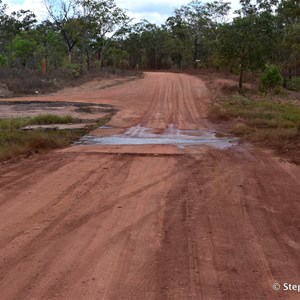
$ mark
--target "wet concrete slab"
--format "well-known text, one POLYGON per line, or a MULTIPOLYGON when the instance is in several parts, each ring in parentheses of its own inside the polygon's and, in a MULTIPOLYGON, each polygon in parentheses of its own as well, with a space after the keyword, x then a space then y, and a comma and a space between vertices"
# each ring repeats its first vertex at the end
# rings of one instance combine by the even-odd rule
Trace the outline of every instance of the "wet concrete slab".
MULTIPOLYGON (((184 148, 186 146, 205 145, 220 149, 225 149, 233 146, 237 143, 238 139, 231 136, 220 134, 214 131, 196 130, 185 130, 176 128, 173 124, 169 124, 165 130, 160 130, 144 127, 140 125, 127 129, 124 133, 107 136, 104 132, 103 136, 86 135, 79 140, 75 145, 175 145, 180 148, 184 148)), ((102 127, 103 130, 107 129, 111 131, 111 127, 102 127)))

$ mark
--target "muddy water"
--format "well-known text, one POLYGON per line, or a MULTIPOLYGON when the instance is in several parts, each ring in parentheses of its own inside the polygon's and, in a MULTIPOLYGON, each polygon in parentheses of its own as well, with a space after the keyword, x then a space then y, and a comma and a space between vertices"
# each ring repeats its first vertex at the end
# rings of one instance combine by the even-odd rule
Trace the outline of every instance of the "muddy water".
MULTIPOLYGON (((88 135, 81 138, 75 145, 156 145, 176 145, 180 148, 184 148, 185 146, 202 145, 206 145, 221 149, 223 149, 231 147, 237 143, 237 139, 230 136, 221 135, 213 131, 193 130, 187 130, 177 129, 172 123, 164 130, 157 130, 150 128, 143 127, 139 125, 128 129, 125 133, 105 137, 88 135)), ((112 127, 104 126, 99 129, 109 129, 112 127)))

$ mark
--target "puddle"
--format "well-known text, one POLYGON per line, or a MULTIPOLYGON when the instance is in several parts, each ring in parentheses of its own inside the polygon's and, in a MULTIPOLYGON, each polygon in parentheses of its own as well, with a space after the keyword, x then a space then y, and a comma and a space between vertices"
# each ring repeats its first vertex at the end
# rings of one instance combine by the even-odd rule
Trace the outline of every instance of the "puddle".
MULTIPOLYGON (((206 145, 221 149, 229 148, 236 144, 238 139, 228 136, 221 135, 215 132, 210 132, 198 130, 183 130, 177 129, 172 123, 167 128, 159 133, 157 130, 150 128, 146 128, 139 125, 128 129, 125 133, 111 136, 106 136, 104 137, 87 135, 83 137, 77 142, 74 144, 79 145, 176 145, 180 148, 184 148, 185 146, 202 145, 206 145)), ((108 126, 103 126, 102 129, 111 128, 108 126)))

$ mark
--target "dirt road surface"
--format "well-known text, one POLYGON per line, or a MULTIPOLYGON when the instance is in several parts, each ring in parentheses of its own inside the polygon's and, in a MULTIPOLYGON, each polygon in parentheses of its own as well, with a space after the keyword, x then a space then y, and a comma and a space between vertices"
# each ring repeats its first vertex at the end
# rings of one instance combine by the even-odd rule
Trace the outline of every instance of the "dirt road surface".
MULTIPOLYGON (((283 283, 300 284, 300 168, 274 157, 272 153, 247 145, 237 145, 224 149, 202 145, 179 147, 175 145, 101 145, 75 146, 1 166, 0 181, 0 299, 62 299, 137 300, 252 299, 300 299, 300 292, 283 290, 283 283), (271 286, 276 282, 281 283, 281 291, 274 291, 271 286)), ((100 91, 96 81, 77 88, 67 89, 56 94, 34 98, 41 100, 105 103, 113 105, 120 110, 110 123, 112 127, 108 133, 103 128, 92 133, 97 136, 120 134, 137 125, 154 129, 158 135, 171 124, 181 130, 213 130, 206 118, 210 98, 204 83, 197 78, 182 74, 146 73, 145 78, 100 91)))

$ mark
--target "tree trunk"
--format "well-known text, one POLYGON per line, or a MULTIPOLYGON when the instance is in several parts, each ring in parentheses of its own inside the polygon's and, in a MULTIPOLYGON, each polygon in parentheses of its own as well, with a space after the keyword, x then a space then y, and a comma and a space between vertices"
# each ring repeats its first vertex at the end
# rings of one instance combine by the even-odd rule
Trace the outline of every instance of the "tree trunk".
POLYGON ((239 92, 241 92, 243 87, 243 75, 244 67, 241 63, 240 67, 240 71, 239 84, 239 92))

